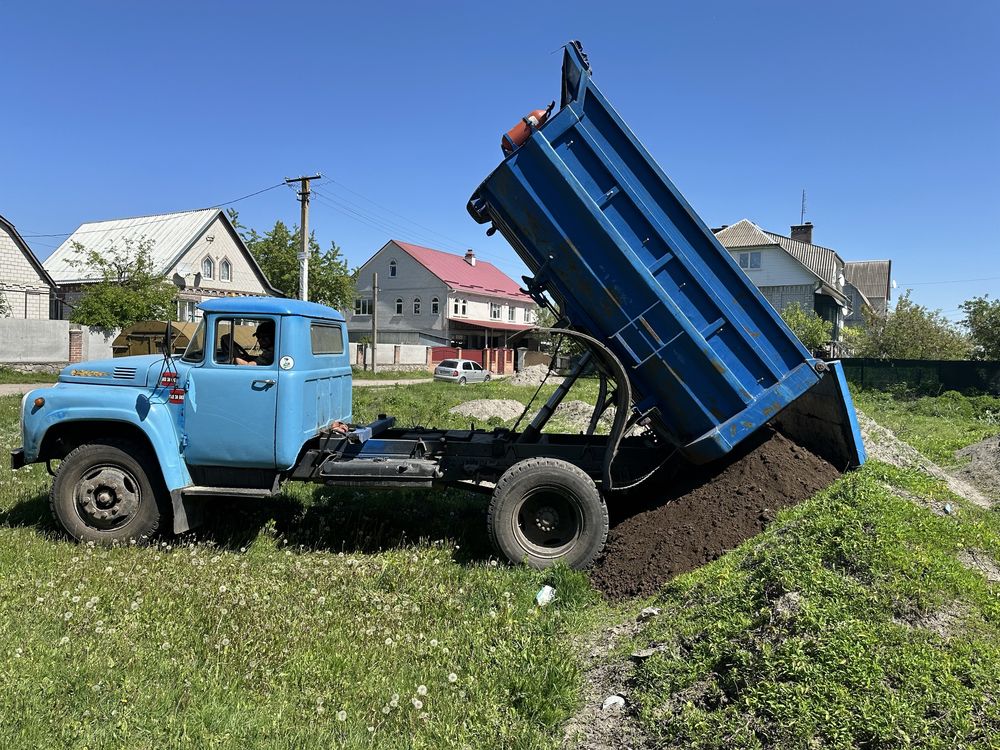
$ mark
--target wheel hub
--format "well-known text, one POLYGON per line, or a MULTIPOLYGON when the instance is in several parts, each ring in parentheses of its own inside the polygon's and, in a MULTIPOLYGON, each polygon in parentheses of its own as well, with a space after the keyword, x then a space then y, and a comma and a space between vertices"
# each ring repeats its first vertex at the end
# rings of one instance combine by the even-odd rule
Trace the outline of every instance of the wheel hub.
POLYGON ((550 506, 545 506, 538 509, 535 520, 535 524, 538 529, 544 532, 551 532, 559 527, 560 519, 559 514, 555 509, 550 506))
POLYGON ((77 485, 77 503, 83 519, 92 526, 105 529, 125 523, 136 513, 139 505, 139 497, 138 482, 126 471, 116 467, 97 467, 85 475, 77 485))

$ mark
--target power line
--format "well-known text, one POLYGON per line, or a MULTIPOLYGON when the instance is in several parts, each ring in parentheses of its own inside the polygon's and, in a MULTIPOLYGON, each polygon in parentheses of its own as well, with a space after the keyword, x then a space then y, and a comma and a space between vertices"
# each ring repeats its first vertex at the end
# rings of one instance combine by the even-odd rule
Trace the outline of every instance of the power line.
POLYGON ((940 281, 917 282, 911 283, 899 283, 898 287, 908 287, 926 285, 935 285, 959 283, 970 283, 988 281, 1000 280, 1000 276, 995 276, 993 277, 983 277, 971 279, 946 280, 940 281))
MULTIPOLYGON (((204 207, 172 212, 170 216, 159 216, 140 223, 129 224, 130 228, 174 220, 174 214, 183 213, 191 213, 212 208, 219 208, 236 203, 282 186, 286 183, 282 182, 262 189, 229 201, 217 203, 204 207)), ((106 232, 108 229, 96 229, 92 230, 77 230, 61 233, 43 233, 21 234, 22 238, 67 237, 74 234, 85 234, 106 232)), ((113 219, 104 221, 126 221, 127 219, 113 219)))

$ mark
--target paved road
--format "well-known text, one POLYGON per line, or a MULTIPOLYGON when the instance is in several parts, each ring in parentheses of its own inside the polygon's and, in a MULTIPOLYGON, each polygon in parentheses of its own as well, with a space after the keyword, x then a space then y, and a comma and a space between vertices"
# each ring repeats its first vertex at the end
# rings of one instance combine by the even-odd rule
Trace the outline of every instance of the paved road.
MULTIPOLYGON (((405 385, 432 382, 433 378, 408 378, 404 379, 382 380, 353 380, 354 387, 371 387, 405 385)), ((41 387, 45 387, 46 384, 0 384, 0 397, 12 395, 22 395, 33 389, 41 387)))

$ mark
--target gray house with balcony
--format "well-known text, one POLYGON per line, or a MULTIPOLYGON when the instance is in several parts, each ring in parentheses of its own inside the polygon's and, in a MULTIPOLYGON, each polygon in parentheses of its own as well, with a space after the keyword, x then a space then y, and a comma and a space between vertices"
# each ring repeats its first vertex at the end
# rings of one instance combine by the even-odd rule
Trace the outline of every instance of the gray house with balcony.
POLYGON ((532 326, 535 321, 535 306, 531 298, 521 292, 516 282, 490 263, 478 259, 471 248, 462 256, 395 240, 390 240, 359 268, 353 309, 345 311, 350 341, 357 342, 372 335, 373 275, 378 273, 378 342, 390 344, 418 344, 428 346, 454 346, 470 349, 505 346, 511 335, 532 326))

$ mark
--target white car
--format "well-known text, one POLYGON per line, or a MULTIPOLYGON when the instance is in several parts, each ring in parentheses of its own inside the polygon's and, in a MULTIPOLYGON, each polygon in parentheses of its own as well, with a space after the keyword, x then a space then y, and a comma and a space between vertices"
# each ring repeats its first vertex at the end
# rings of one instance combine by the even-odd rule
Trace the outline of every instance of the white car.
POLYGON ((474 382, 485 382, 491 379, 492 373, 474 361, 462 359, 446 359, 439 363, 434 372, 434 379, 455 382, 461 385, 474 382))

